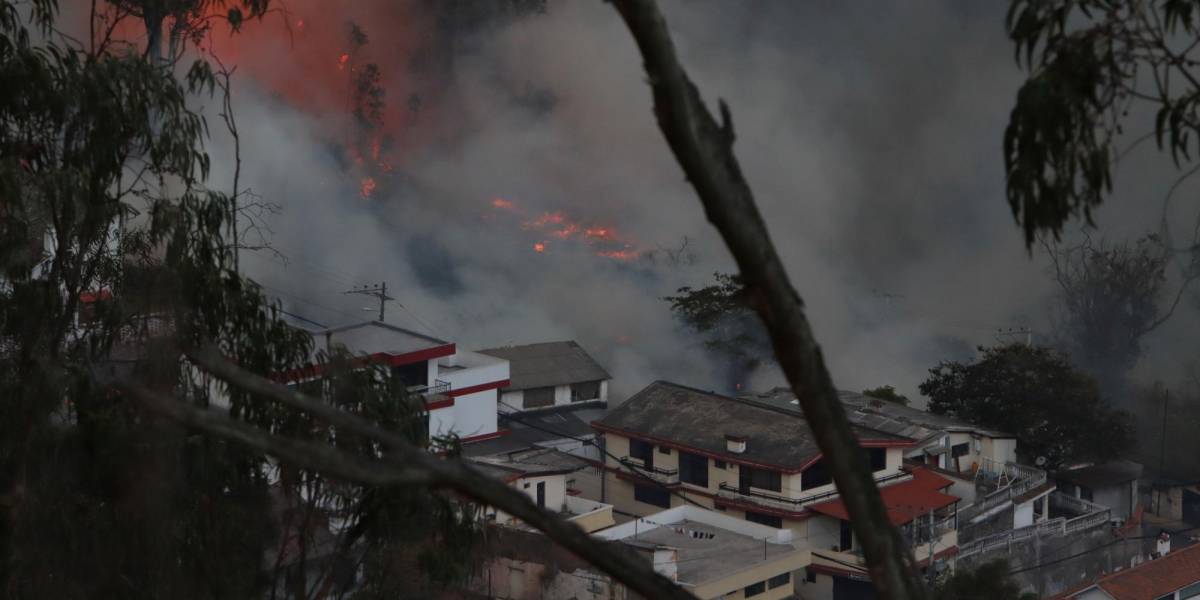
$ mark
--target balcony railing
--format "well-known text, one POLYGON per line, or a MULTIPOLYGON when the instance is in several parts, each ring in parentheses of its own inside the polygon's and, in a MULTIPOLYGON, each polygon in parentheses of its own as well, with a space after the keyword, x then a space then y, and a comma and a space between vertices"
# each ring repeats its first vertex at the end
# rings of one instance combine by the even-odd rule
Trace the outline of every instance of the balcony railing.
MULTIPOLYGON (((836 489, 813 495, 800 498, 796 498, 759 490, 739 487, 722 482, 719 486, 719 492, 726 497, 739 497, 767 503, 774 503, 796 511, 806 505, 837 498, 838 494, 836 489)), ((908 472, 901 472, 875 479, 877 485, 897 480, 912 477, 908 472)))
POLYGON ((416 394, 426 396, 434 396, 448 393, 451 388, 451 383, 440 380, 434 380, 433 384, 409 386, 405 390, 410 394, 416 394))
POLYGON ((678 470, 674 469, 654 466, 645 466, 641 459, 626 456, 620 458, 619 462, 628 468, 633 469, 654 479, 662 483, 673 484, 679 483, 678 470))

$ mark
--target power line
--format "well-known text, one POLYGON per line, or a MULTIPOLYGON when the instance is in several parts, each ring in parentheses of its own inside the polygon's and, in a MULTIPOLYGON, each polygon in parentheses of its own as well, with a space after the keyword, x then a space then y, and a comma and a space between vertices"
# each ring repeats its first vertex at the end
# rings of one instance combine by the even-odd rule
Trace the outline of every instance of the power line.
MULTIPOLYGON (((1118 539, 1103 545, 1061 558, 1038 564, 1009 571, 1009 575, 1016 574, 1043 567, 1061 563, 1090 553, 1105 549, 1120 543, 1132 540, 1139 540, 1157 538, 1159 535, 1147 535, 1118 539)), ((1200 529, 1200 527, 1194 527, 1177 531, 1171 531, 1163 530, 1172 535, 1183 534, 1200 529)))
MULTIPOLYGON (((693 500, 635 468, 624 464, 621 460, 606 449, 592 440, 578 437, 525 421, 508 412, 504 417, 522 424, 528 427, 574 440, 595 447, 605 455, 613 459, 618 466, 618 471, 623 465, 632 474, 691 504, 703 508, 707 508, 693 500)), ((518 409, 498 399, 499 404, 517 412, 518 409)))

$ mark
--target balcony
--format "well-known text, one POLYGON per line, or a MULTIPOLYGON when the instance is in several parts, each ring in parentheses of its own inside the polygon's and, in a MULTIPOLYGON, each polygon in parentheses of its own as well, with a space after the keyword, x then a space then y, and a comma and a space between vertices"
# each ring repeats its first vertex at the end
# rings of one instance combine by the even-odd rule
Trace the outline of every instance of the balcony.
POLYGON ((434 380, 433 384, 409 386, 406 388, 406 392, 411 395, 420 395, 428 398, 445 394, 449 392, 451 388, 451 384, 441 380, 434 380))
POLYGON ((646 467, 641 459, 626 456, 620 458, 619 461, 622 465, 637 472, 645 475, 660 483, 671 485, 679 483, 678 470, 674 469, 652 466, 646 467))
MULTIPOLYGON (((838 498, 838 493, 836 489, 821 493, 796 498, 766 491, 740 487, 726 483, 720 483, 717 496, 732 500, 753 502, 765 507, 791 511, 798 511, 808 505, 838 498)), ((911 478, 910 473, 900 472, 875 479, 877 485, 911 478)))

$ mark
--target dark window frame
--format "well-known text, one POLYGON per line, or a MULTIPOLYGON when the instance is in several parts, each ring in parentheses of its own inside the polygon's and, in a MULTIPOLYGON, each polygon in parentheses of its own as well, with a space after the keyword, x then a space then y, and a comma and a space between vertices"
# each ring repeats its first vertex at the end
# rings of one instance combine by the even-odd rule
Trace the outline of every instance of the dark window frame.
POLYGON ((820 459, 801 472, 801 490, 807 490, 833 483, 832 473, 829 470, 823 459, 820 459))
POLYGON ((708 488, 709 484, 708 461, 708 457, 701 455, 682 451, 678 452, 678 469, 679 477, 681 482, 704 488, 708 488))
POLYGON ((748 598, 762 594, 766 592, 766 581, 761 581, 745 587, 743 591, 744 596, 748 598))
POLYGON ((634 484, 634 500, 640 502, 662 508, 671 508, 671 495, 669 491, 653 485, 643 484, 634 484))
POLYGON ((774 577, 768 578, 767 583, 768 589, 774 589, 789 584, 791 581, 791 572, 784 572, 774 577))
POLYGON ((782 518, 777 516, 751 511, 745 511, 745 520, 751 522, 763 525, 777 529, 782 529, 782 518))
POLYGON ((879 448, 866 448, 868 459, 872 472, 878 472, 887 469, 887 449, 881 447, 879 448))
POLYGON ((590 381, 586 382, 581 382, 570 384, 570 388, 571 402, 584 402, 588 401, 599 400, 601 396, 601 381, 590 381), (594 384, 594 394, 590 393, 594 384), (580 392, 581 389, 588 393, 587 394, 580 392))
POLYGON ((749 487, 774 492, 782 492, 782 475, 779 471, 750 467, 743 465, 739 470, 739 485, 743 490, 749 487))
POLYGON ((542 408, 556 405, 556 391, 554 387, 550 386, 541 386, 543 387, 529 388, 523 391, 522 398, 522 407, 525 409, 542 408), (530 403, 531 392, 537 392, 532 396, 536 399, 535 403, 530 403), (547 403, 545 396, 547 389, 549 396, 547 403))
POLYGON ((964 456, 970 453, 970 442, 963 442, 965 443, 956 444, 951 446, 951 458, 954 459, 964 456))

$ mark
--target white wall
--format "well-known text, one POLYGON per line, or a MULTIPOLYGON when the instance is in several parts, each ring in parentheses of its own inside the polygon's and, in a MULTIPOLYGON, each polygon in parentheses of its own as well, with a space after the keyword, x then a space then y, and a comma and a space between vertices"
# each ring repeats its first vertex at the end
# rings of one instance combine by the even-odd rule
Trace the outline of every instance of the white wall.
POLYGON ((1019 528, 1028 526, 1034 524, 1034 499, 1015 506, 1013 520, 1013 528, 1019 528))
POLYGON ((456 397, 454 406, 447 410, 453 410, 455 422, 454 427, 459 436, 465 438, 495 433, 498 429, 497 404, 497 390, 493 389, 456 397))

